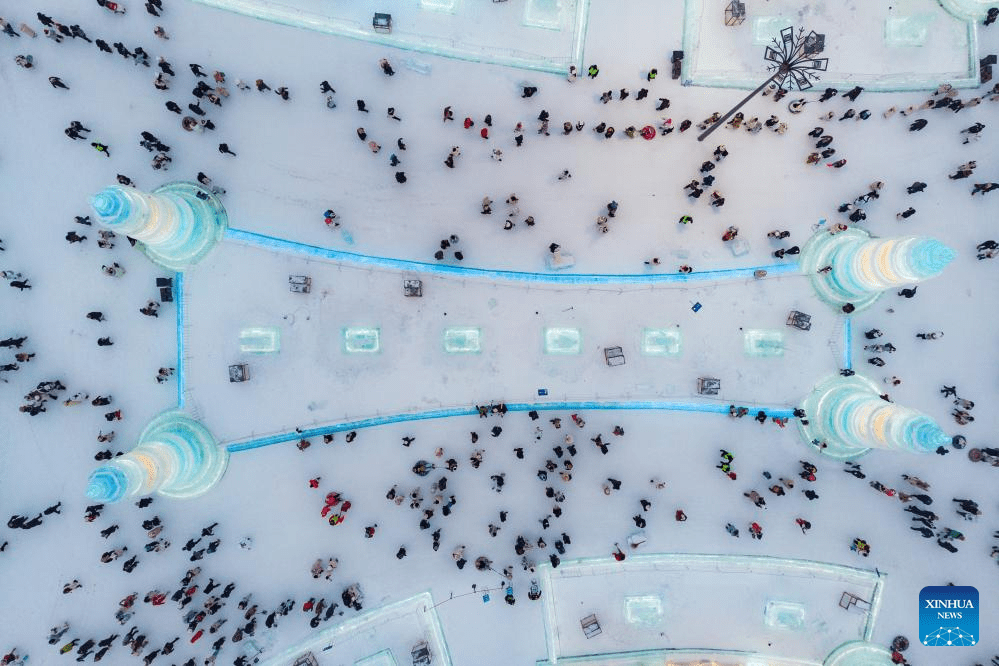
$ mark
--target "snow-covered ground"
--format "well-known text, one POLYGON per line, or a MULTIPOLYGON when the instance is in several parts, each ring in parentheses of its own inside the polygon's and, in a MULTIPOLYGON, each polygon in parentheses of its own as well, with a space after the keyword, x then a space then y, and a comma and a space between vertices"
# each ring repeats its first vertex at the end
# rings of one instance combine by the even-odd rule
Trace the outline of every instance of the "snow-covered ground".
MULTIPOLYGON (((928 93, 862 94, 854 105, 839 97, 794 116, 767 97, 746 106, 746 117, 776 114, 791 126, 786 136, 721 129, 703 144, 689 131, 645 141, 622 136, 626 126, 700 120, 736 102, 732 91, 680 86, 668 78, 668 53, 682 44, 681 3, 648 2, 627 13, 612 1, 591 3, 584 62, 600 64, 599 78, 568 83, 561 77, 421 55, 433 68, 427 76, 399 66, 391 79, 380 72, 378 59, 400 61, 411 54, 363 42, 275 25, 177 0, 165 0, 162 20, 148 16, 136 2, 120 17, 88 2, 4 7, 5 20, 32 25, 39 38, 0 36, 0 108, 6 129, 0 153, 2 270, 22 271, 34 288, 0 290, 0 337, 28 335, 23 351, 38 355, 0 383, 0 508, 30 517, 62 499, 62 512, 32 531, 3 529, 4 610, 0 616, 0 649, 31 653, 32 663, 58 663, 57 647, 45 644, 49 627, 69 620, 71 637, 99 639, 137 624, 151 641, 144 654, 180 635, 171 663, 206 657, 216 636, 227 636, 218 663, 235 660, 236 601, 246 594, 268 612, 291 596, 298 608, 270 631, 259 616, 256 641, 274 654, 310 636, 309 616, 297 609, 311 596, 337 601, 345 585, 361 582, 365 611, 431 590, 454 664, 525 664, 547 657, 542 605, 525 597, 531 578, 512 551, 515 537, 546 538, 545 560, 561 531, 572 535, 565 559, 606 556, 633 531, 641 497, 652 501, 643 552, 733 553, 807 559, 867 567, 887 573, 874 641, 908 635, 912 664, 973 664, 995 653, 997 571, 989 553, 997 529, 995 469, 968 461, 963 452, 917 457, 874 452, 863 460, 864 482, 840 471, 840 464, 811 458, 794 430, 711 414, 594 411, 581 431, 562 413, 457 418, 383 426, 299 452, 290 444, 234 454, 221 484, 197 501, 110 505, 93 524, 82 521, 98 431, 116 430, 112 451, 128 450, 151 417, 176 404, 176 385, 155 383, 156 369, 176 364, 175 306, 164 304, 157 319, 138 314, 164 273, 120 238, 112 251, 97 248, 97 229, 74 224, 72 216, 88 214, 87 197, 125 173, 145 190, 204 171, 222 186, 232 227, 363 254, 431 261, 440 239, 458 233, 468 266, 541 271, 551 241, 575 255, 581 273, 642 273, 654 255, 667 273, 686 262, 701 270, 772 264, 769 230, 784 227, 801 246, 818 220, 845 221, 835 210, 879 179, 887 183, 863 225, 876 235, 931 234, 957 250, 959 257, 910 301, 889 294, 853 321, 855 334, 877 325, 898 348, 882 369, 864 363, 863 335, 854 335, 856 369, 877 381, 897 374, 902 385, 886 387, 894 401, 923 410, 974 446, 990 445, 997 424, 995 263, 975 260, 975 245, 993 235, 996 198, 968 195, 971 183, 997 180, 994 101, 961 112, 923 111, 929 127, 909 134, 908 119, 880 112, 923 102, 928 93), (180 546, 216 520, 220 551, 204 558, 199 579, 238 583, 225 609, 223 631, 190 644, 182 616, 192 607, 143 605, 147 590, 174 591, 191 564, 180 546), (950 581, 980 588, 983 637, 975 648, 919 648, 915 618, 919 589, 950 581), (243 80, 289 86, 292 99, 234 88, 220 110, 202 103, 219 129, 201 135, 185 133, 164 101, 191 102, 189 61, 243 80), (445 492, 458 500, 447 519, 436 507, 431 529, 419 530, 420 512, 384 499, 390 486, 432 494, 410 467, 439 448, 459 462, 445 492), (938 523, 966 533, 953 556, 912 531, 901 503, 868 487, 870 479, 904 490, 903 472, 930 481, 938 523), (42 37, 35 10, 154 56, 151 70, 76 39, 58 45, 42 37), (55 405, 34 418, 16 410, 38 382, 56 378, 74 392, 115 396, 110 407, 55 405), (727 204, 719 210, 688 199, 682 189, 721 142, 731 154, 712 172, 727 204), (797 479, 800 458, 818 465, 817 501, 806 501, 799 482, 785 498, 766 493, 763 473, 797 479), (571 482, 539 482, 536 474, 568 431, 578 446, 571 482), (466 592, 500 584, 500 575, 475 571, 471 560, 488 554, 497 570, 513 565, 516 606, 466 592), (805 167, 816 124, 826 128, 846 168, 805 167), (945 382, 976 403, 974 424, 958 428, 937 389, 945 382), (146 129, 172 147, 169 173, 154 172, 138 142, 146 129), (334 528, 319 516, 325 493, 336 489, 354 504, 344 524, 334 528), (503 231, 503 200, 514 191, 538 225, 503 231), (171 548, 145 554, 142 521, 159 514, 171 548), (111 148, 110 159, 61 133, 75 119, 111 148), (120 545, 141 557, 134 574, 99 561, 100 554, 120 545), (166 56, 177 72, 167 93, 151 86, 157 55, 166 56), (952 497, 977 499, 985 515, 974 523, 954 515, 952 497), (553 510, 546 484, 565 492, 564 512, 547 531, 538 523, 553 510), (127 626, 116 623, 117 601, 138 591, 137 614, 127 626), (719 236, 735 224, 751 250, 736 258, 719 236), (600 234, 593 222, 612 198, 621 203, 608 234, 600 234), (308 572, 316 557, 341 561, 331 583, 308 572), (722 446, 735 454, 736 482, 714 469, 722 446), (819 121, 820 112, 872 111, 868 121, 819 121), (323 225, 324 209, 336 209, 353 244, 323 225), (978 120, 987 126, 980 141, 964 146, 959 131, 978 120), (945 176, 970 158, 979 164, 972 179, 952 181, 945 176), (328 110, 317 84, 327 78, 336 90, 337 109, 328 110), (600 105, 601 91, 629 88, 629 100, 600 105), (741 495, 754 488, 767 495, 768 509, 757 509, 741 495), (399 186, 387 161, 395 151, 409 182, 399 186), (873 544, 866 561, 848 549, 855 536, 873 544), (535 133, 540 110, 551 112, 551 137, 535 133), (120 279, 103 275, 99 267, 116 260, 128 270, 120 279), (461 543, 471 564, 459 572, 449 555, 461 543), (355 135, 359 126, 383 146, 376 156, 355 135), (610 141, 589 131, 602 120, 618 128, 610 141), (582 134, 560 135, 563 120, 587 122, 582 134), (515 148, 512 129, 519 120, 527 127, 523 148, 515 148), (456 170, 441 164, 453 145, 462 146, 456 170), (599 433, 612 444, 606 457, 588 442, 599 433), (908 196, 904 188, 916 179, 929 183, 926 193, 908 196), (623 481, 621 490, 606 497, 601 488, 608 477, 623 481), (489 475, 507 473, 503 493, 493 492, 489 475), (492 217, 478 213, 486 194, 497 202, 492 217), (22 52, 35 56, 32 71, 13 64, 22 52), (943 339, 922 342, 915 332, 945 330, 943 339), (762 542, 745 534, 751 520, 763 525, 762 542), (522 100, 518 85, 529 80, 540 92, 522 100), (62 240, 71 229, 89 237, 78 246, 62 240), (478 470, 467 461, 476 446, 486 452, 478 470), (59 75, 72 89, 54 90, 44 79, 59 75), (101 414, 121 408, 124 420, 108 424, 101 414), (893 216, 911 204, 919 212, 903 222, 893 216), (478 135, 488 112, 493 122, 488 141, 478 135), (441 110, 453 105, 456 122, 441 124, 441 110), (64 596, 62 585, 76 578, 84 587, 64 596), (800 515, 814 526, 805 536, 793 521, 800 515), (668 111, 654 112, 657 96, 672 99, 668 111), (86 320, 90 310, 104 310, 107 323, 86 320), (105 541, 98 532, 114 523, 122 527, 105 541), (433 552, 430 533, 441 528, 441 548, 433 552), (169 42, 151 35, 156 24, 166 27, 169 42), (735 540, 723 528, 730 521, 744 533, 735 540), (652 476, 669 482, 663 491, 648 486, 652 476), (654 65, 661 75, 649 85, 644 73, 654 65), (376 523, 377 534, 365 540, 362 527, 376 523), (217 153, 224 140, 239 157, 217 153), (372 113, 354 110, 361 97, 372 113)), ((242 325, 282 324, 293 305, 285 280, 305 260, 224 242, 188 277, 190 339, 207 361, 190 367, 196 412, 222 439, 291 427, 414 406, 522 399, 554 365, 566 396, 600 396, 599 377, 645 385, 675 400, 695 400, 693 380, 702 374, 721 377, 733 400, 788 404, 837 366, 837 317, 790 276, 739 285, 677 284, 622 296, 431 278, 422 302, 402 301, 400 273, 361 273, 321 261, 308 266, 317 286, 345 296, 300 338, 318 347, 313 358, 288 344, 276 358, 303 368, 301 377, 273 363, 274 386, 251 381, 243 404, 223 376, 242 325), (386 347, 375 363, 389 367, 410 336, 397 387, 338 395, 322 360, 340 369, 360 362, 341 354, 340 328, 347 323, 382 323, 386 347), (602 366, 602 346, 635 344, 641 326, 679 324, 686 334, 680 360, 629 354, 624 368, 602 366), (445 299, 483 332, 485 345, 510 365, 485 372, 486 355, 447 359, 439 349, 445 299), (587 353, 558 360, 540 356, 540 329, 577 303, 587 353), (776 328, 809 345, 777 359, 745 359, 739 328, 776 328), (806 335, 780 325, 792 307, 812 313, 818 324, 806 335), (491 297, 509 318, 486 321, 491 297), (322 418, 305 411, 324 401, 322 418)), ((979 32, 979 57, 997 49, 996 32, 979 32)), ((135 663, 119 640, 104 663, 135 663)), ((671 648, 703 647, 671 634, 671 648)), ((710 621, 737 626, 722 608, 710 621)))

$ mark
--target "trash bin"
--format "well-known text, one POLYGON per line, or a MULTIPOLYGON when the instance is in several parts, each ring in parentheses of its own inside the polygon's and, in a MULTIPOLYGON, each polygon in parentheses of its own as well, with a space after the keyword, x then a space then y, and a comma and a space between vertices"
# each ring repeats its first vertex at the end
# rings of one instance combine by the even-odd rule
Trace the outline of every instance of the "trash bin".
POLYGON ((390 33, 392 29, 392 19, 391 14, 383 13, 374 13, 372 24, 374 30, 380 32, 390 33))
POLYGON ((230 383, 238 383, 247 381, 250 377, 248 365, 246 364, 235 364, 228 367, 230 383))

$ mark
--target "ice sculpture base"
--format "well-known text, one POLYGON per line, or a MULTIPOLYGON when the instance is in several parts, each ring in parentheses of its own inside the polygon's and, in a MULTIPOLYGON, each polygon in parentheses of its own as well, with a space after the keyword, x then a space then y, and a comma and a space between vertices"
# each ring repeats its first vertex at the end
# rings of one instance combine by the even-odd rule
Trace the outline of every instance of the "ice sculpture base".
POLYGON ((212 435, 205 427, 182 412, 175 410, 170 410, 155 417, 145 428, 139 438, 139 444, 148 441, 155 441, 163 435, 178 435, 192 447, 192 457, 190 462, 196 466, 196 471, 160 488, 157 494, 177 499, 188 499, 202 495, 215 486, 224 474, 229 460, 229 454, 226 448, 218 444, 212 435))
POLYGON ((867 241, 871 238, 870 234, 860 229, 852 228, 832 235, 827 231, 820 231, 807 241, 802 249, 799 265, 801 272, 809 276, 816 293, 820 299, 836 309, 839 309, 848 302, 854 306, 854 312, 858 312, 870 306, 880 297, 882 292, 876 291, 864 296, 845 297, 843 293, 835 283, 835 271, 823 273, 817 272, 822 268, 832 264, 834 255, 844 245, 856 242, 856 240, 867 241))
POLYGON ((168 252, 159 250, 139 241, 136 245, 151 261, 173 271, 182 271, 201 260, 222 238, 228 223, 227 213, 218 197, 209 190, 197 183, 182 181, 165 184, 151 192, 154 194, 176 193, 187 200, 197 202, 200 207, 198 223, 206 227, 196 233, 191 246, 183 248, 183 252, 173 251, 168 252))
POLYGON ((850 460, 858 458, 872 449, 852 446, 829 435, 825 430, 821 428, 815 415, 819 414, 819 404, 829 393, 829 389, 832 385, 841 386, 853 386, 862 392, 880 395, 879 388, 875 383, 864 377, 857 375, 844 378, 834 374, 818 384, 802 403, 802 408, 805 412, 808 424, 803 426, 802 419, 798 420, 799 431, 807 445, 818 453, 837 460, 850 460), (826 447, 820 446, 824 442, 826 447))

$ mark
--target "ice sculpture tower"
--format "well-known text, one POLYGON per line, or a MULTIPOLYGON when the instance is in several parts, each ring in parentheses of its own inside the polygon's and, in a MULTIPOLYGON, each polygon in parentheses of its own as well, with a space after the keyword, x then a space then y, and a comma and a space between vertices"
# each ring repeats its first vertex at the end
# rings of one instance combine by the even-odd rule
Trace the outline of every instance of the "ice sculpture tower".
POLYGON ((106 228, 141 242, 140 249, 154 262, 175 271, 182 271, 200 260, 221 238, 227 225, 227 214, 217 196, 197 183, 174 181, 148 193, 116 185, 107 188, 91 197, 91 204, 97 215, 97 222, 106 228))
POLYGON ((813 286, 820 298, 838 309, 849 302, 858 310, 872 304, 884 290, 901 287, 938 275, 955 256, 955 252, 935 239, 915 236, 887 239, 874 239, 864 230, 852 228, 835 234, 824 231, 817 232, 803 247, 800 264, 802 271, 811 276, 813 286), (829 266, 831 270, 822 273, 818 271, 829 266))
POLYGON ((806 414, 807 426, 799 420, 799 428, 809 444, 825 455, 841 459, 855 458, 873 448, 922 453, 933 452, 939 447, 949 444, 951 439, 932 418, 915 410, 881 400, 878 386, 868 379, 858 375, 843 377, 838 375, 827 379, 815 387, 802 406, 806 414))
POLYGON ((113 502, 128 497, 153 493, 175 498, 191 498, 205 493, 219 481, 227 466, 229 455, 225 447, 219 445, 205 427, 180 411, 172 410, 161 414, 151 421, 140 436, 138 445, 131 451, 114 459, 91 474, 86 493, 88 497, 99 502, 113 502))

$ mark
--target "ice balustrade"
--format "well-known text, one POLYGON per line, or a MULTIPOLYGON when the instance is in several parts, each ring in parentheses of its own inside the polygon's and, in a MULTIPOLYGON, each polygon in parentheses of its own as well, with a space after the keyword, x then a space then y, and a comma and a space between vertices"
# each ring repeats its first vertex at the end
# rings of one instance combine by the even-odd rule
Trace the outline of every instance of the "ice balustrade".
POLYGON ((848 377, 834 376, 819 384, 802 403, 808 423, 797 422, 807 442, 827 456, 846 459, 858 456, 873 448, 920 453, 928 453, 950 443, 951 439, 932 418, 916 410, 882 400, 879 387, 870 380, 858 375, 848 377))
POLYGON ((312 633, 302 641, 263 661, 262 666, 293 666, 301 656, 311 653, 321 657, 321 663, 352 664, 359 666, 382 666, 396 663, 409 665, 414 663, 412 652, 415 646, 425 643, 433 666, 451 666, 452 660, 433 598, 428 591, 372 610, 343 621, 332 627, 312 633))
POLYGON ((141 243, 140 249, 155 263, 175 271, 182 271, 201 260, 222 237, 227 226, 227 215, 218 197, 198 184, 187 182, 174 182, 165 185, 149 193, 117 185, 106 188, 92 197, 91 202, 98 224, 116 233, 133 238, 141 243))
POLYGON ((570 560, 553 569, 547 562, 537 568, 541 583, 548 658, 537 662, 538 666, 590 664, 605 666, 640 666, 646 664, 689 664, 712 663, 749 666, 886 666, 891 663, 888 651, 869 642, 880 610, 884 573, 807 560, 751 556, 668 553, 631 555, 622 563, 609 558, 570 560), (647 644, 661 641, 664 622, 676 636, 666 642, 682 645, 685 613, 690 611, 691 596, 698 596, 698 575, 712 581, 705 591, 708 598, 723 575, 730 585, 756 590, 766 598, 769 590, 780 590, 780 597, 759 604, 755 596, 742 593, 732 596, 726 635, 758 636, 762 632, 789 632, 797 636, 782 642, 783 652, 776 654, 765 648, 768 637, 761 640, 766 654, 720 646, 713 649, 653 648, 647 644), (852 590, 870 602, 862 612, 846 614, 825 596, 836 590, 852 590), (580 629, 579 618, 593 612, 602 632, 588 639, 580 629), (828 588, 828 592, 813 593, 815 588, 828 588), (769 585, 764 577, 773 577, 775 582, 769 585), (633 646, 631 650, 620 651, 623 645, 633 646))
POLYGON ((220 480, 227 466, 229 454, 225 447, 219 445, 205 427, 180 411, 170 410, 159 415, 148 424, 140 436, 136 447, 95 470, 90 476, 86 492, 87 496, 96 502, 113 502, 130 497, 154 493, 173 498, 191 498, 205 493, 220 480))
MULTIPOLYGON (((582 57, 588 26, 589 0, 524 0, 519 26, 509 13, 518 3, 498 3, 492 11, 499 12, 495 21, 481 21, 482 0, 420 0, 410 5, 392 5, 392 31, 380 32, 373 30, 365 5, 355 2, 339 4, 309 0, 194 0, 198 3, 267 21, 438 56, 560 74, 566 72, 571 63, 582 69, 582 57), (441 15, 436 22, 420 17, 423 12, 441 15)), ((386 11, 385 6, 369 6, 377 11, 386 11)))
POLYGON ((838 233, 819 231, 804 246, 801 253, 800 267, 802 272, 809 275, 818 297, 834 307, 840 308, 848 303, 853 305, 855 311, 871 306, 885 290, 902 287, 939 275, 955 256, 955 252, 939 241, 925 237, 873 238, 864 229, 852 228, 838 233))

